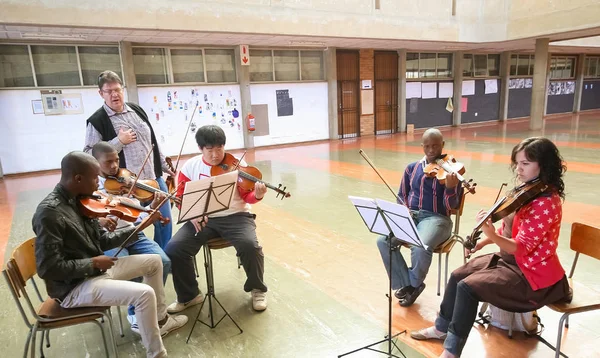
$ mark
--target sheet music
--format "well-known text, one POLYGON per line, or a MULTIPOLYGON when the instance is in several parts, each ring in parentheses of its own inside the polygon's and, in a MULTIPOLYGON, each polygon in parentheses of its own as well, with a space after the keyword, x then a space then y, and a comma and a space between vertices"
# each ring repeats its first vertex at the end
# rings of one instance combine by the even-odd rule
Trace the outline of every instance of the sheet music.
POLYGON ((238 171, 233 171, 228 173, 195 181, 186 182, 179 213, 179 223, 203 216, 208 215, 228 209, 235 189, 238 176, 238 171))
POLYGON ((406 206, 384 200, 367 198, 361 197, 347 196, 356 208, 368 229, 372 232, 382 235, 389 235, 390 231, 388 228, 388 223, 394 236, 398 239, 411 245, 426 248, 419 237, 417 229, 411 216, 409 210, 406 206))

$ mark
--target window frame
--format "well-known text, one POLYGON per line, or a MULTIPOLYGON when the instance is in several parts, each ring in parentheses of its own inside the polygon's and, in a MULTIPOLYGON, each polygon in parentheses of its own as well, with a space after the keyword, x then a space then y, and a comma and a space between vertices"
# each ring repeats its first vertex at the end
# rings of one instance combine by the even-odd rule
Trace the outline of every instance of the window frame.
POLYGON ((63 88, 67 89, 78 88, 96 88, 98 84, 92 85, 83 85, 83 78, 80 55, 79 54, 79 47, 114 47, 118 49, 119 55, 119 64, 122 75, 123 73, 122 55, 120 46, 114 44, 98 43, 89 44, 57 43, 42 43, 34 42, 30 43, 16 42, 9 42, 7 43, 0 43, 0 46, 8 45, 27 46, 29 61, 31 67, 34 84, 34 86, 12 87, 0 87, 0 91, 5 90, 20 90, 43 89, 50 89, 63 88), (31 46, 75 47, 80 85, 74 85, 66 86, 62 85, 44 86, 39 86, 38 84, 31 46))
MULTIPOLYGON (((454 78, 454 64, 456 60, 453 52, 442 51, 438 52, 434 51, 407 51, 407 55, 410 54, 418 54, 418 59, 417 63, 418 65, 416 78, 410 78, 405 74, 407 81, 419 81, 421 82, 426 81, 430 81, 449 80, 454 78), (421 54, 435 54, 435 77, 421 77, 421 54), (450 75, 449 77, 438 76, 439 69, 438 64, 439 54, 450 55, 451 65, 449 69, 450 75)), ((460 59, 462 62, 463 58, 460 59)))
POLYGON ((465 70, 463 65, 463 78, 473 78, 477 79, 486 78, 500 78, 500 53, 491 53, 471 52, 468 53, 464 53, 463 56, 462 61, 464 61, 466 56, 471 56, 472 67, 471 76, 465 75, 465 70), (478 56, 485 55, 486 57, 486 75, 476 75, 475 62, 475 56, 478 55, 478 56), (497 60, 498 69, 499 75, 490 75, 490 67, 489 65, 490 55, 496 56, 497 60))
POLYGON ((577 75, 577 55, 551 55, 549 60, 548 74, 550 80, 575 80, 577 75), (562 59, 566 60, 564 63, 566 67, 567 62, 571 62, 572 65, 571 70, 571 75, 567 77, 564 76, 564 72, 567 68, 561 68, 561 76, 557 77, 553 77, 553 71, 557 71, 557 69, 553 69, 553 62, 557 63, 558 67, 558 59, 562 59))
POLYGON ((583 75, 584 79, 596 79, 600 78, 600 70, 598 69, 600 62, 600 56, 587 56, 585 57, 584 66, 584 71, 583 75), (590 60, 595 60, 596 64, 595 70, 596 70, 594 75, 590 75, 588 74, 590 65, 589 67, 590 60))
POLYGON ((271 55, 272 74, 273 80, 269 81, 250 81, 250 83, 255 84, 282 83, 300 83, 323 82, 327 82, 327 71, 324 50, 320 49, 300 49, 296 48, 274 47, 253 47, 249 50, 266 51, 270 51, 271 55), (298 51, 298 76, 299 80, 277 80, 275 73, 275 67, 274 52, 277 51, 298 51), (302 51, 313 52, 319 52, 323 53, 322 60, 323 79, 319 80, 306 80, 302 79, 302 51))

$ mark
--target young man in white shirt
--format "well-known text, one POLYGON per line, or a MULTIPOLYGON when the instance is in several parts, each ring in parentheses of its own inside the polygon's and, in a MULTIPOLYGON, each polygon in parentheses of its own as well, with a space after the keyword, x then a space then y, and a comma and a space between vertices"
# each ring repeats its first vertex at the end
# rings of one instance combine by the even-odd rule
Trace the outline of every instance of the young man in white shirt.
MULTIPOLYGON (((194 270, 193 258, 208 240, 219 237, 231 242, 235 248, 247 275, 244 290, 252 294, 252 308, 257 311, 264 311, 267 307, 266 292, 267 288, 263 280, 264 268, 264 255, 256 235, 255 215, 250 212, 250 205, 259 201, 263 198, 267 190, 266 185, 257 182, 253 191, 247 192, 238 187, 233 194, 229 209, 209 215, 208 220, 201 222, 197 219, 186 222, 170 241, 165 250, 172 262, 172 274, 177 300, 166 309, 170 313, 176 313, 202 302, 203 298, 198 286, 194 270)), ((200 180, 211 176, 211 168, 221 163, 225 156, 224 146, 226 141, 225 133, 218 125, 208 125, 197 129, 196 141, 202 154, 187 161, 178 174, 178 197, 182 196, 186 182, 200 180)))

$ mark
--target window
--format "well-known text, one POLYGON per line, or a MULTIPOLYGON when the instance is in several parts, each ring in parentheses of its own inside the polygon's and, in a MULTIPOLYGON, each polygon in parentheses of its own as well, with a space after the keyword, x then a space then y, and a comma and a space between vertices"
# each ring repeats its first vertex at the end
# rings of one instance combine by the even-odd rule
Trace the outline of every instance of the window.
POLYGON ((173 81, 176 83, 205 82, 203 58, 203 54, 201 49, 171 49, 170 54, 173 73, 173 81))
POLYGON ((135 75, 137 84, 165 84, 169 83, 168 79, 166 57, 165 52, 163 48, 132 48, 135 75))
POLYGON ((600 78, 600 72, 599 65, 600 57, 587 57, 585 58, 584 69, 584 77, 587 78, 600 78))
POLYGON ((235 66, 235 57, 234 50, 230 49, 205 49, 207 80, 209 83, 222 82, 236 82, 237 78, 235 66))
POLYGON ((83 81, 83 85, 97 85, 99 75, 102 71, 109 70, 113 71, 119 75, 122 79, 120 56, 118 47, 103 47, 83 46, 79 46, 78 49, 81 67, 81 72, 83 81))
POLYGON ((250 81, 254 82, 275 81, 323 81, 325 77, 324 58, 323 51, 313 50, 266 50, 252 49, 250 52, 250 81))
POLYGON ((407 53, 407 62, 406 77, 410 79, 422 78, 423 79, 446 78, 452 78, 452 68, 453 64, 452 59, 452 54, 448 53, 407 53))
POLYGON ((299 66, 299 52, 295 50, 273 50, 274 61, 275 81, 300 81, 299 66))
POLYGON ((510 63, 510 76, 533 76, 534 62, 534 55, 527 55, 520 54, 516 55, 512 55, 510 63))
POLYGON ((254 82, 269 81, 274 81, 273 72, 273 58, 271 50, 249 50, 250 58, 250 81, 254 82))
POLYGON ((571 79, 575 78, 576 57, 564 57, 552 56, 551 60, 550 71, 550 79, 571 79))
POLYGON ((492 77, 500 75, 499 66, 500 58, 500 54, 463 54, 463 77, 492 77))
POLYGON ((76 50, 75 46, 57 46, 31 45, 31 52, 38 86, 80 86, 81 84, 76 50))
POLYGON ((316 80, 324 80, 324 76, 323 51, 300 51, 301 61, 301 80, 307 80, 305 81, 316 80))
POLYGON ((0 87, 31 87, 35 86, 33 74, 27 45, 0 45, 0 87))

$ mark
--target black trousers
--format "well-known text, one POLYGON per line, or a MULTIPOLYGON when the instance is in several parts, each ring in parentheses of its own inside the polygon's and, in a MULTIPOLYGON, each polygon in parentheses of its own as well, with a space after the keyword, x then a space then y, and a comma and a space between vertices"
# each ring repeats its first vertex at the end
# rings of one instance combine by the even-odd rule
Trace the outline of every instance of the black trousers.
POLYGON ((237 252, 246 273, 247 279, 243 287, 246 292, 256 289, 266 292, 267 288, 263 281, 264 267, 264 257, 262 249, 257 240, 256 232, 255 215, 248 213, 237 213, 230 216, 209 218, 206 227, 196 235, 196 231, 192 223, 188 222, 183 225, 169 242, 165 250, 172 263, 171 270, 178 302, 188 302, 197 296, 200 292, 194 269, 193 258, 208 240, 219 237, 232 243, 237 252))

